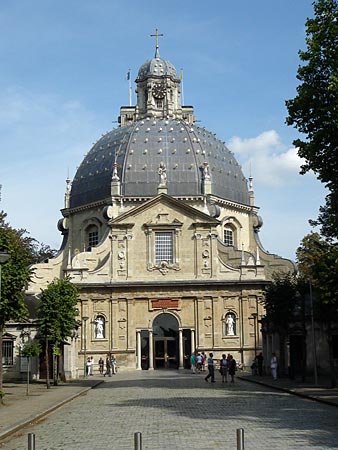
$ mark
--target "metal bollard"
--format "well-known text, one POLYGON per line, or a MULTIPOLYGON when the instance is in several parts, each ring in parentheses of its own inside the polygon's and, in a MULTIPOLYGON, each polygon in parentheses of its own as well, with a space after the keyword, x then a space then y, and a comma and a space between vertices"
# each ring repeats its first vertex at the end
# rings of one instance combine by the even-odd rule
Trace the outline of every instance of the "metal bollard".
POLYGON ((236 430, 237 436, 237 450, 244 450, 244 429, 242 428, 240 428, 236 430))
POLYGON ((28 450, 35 450, 35 434, 33 433, 29 433, 28 436, 28 450))
POLYGON ((137 450, 142 450, 142 433, 138 432, 135 432, 134 435, 134 449, 137 450))

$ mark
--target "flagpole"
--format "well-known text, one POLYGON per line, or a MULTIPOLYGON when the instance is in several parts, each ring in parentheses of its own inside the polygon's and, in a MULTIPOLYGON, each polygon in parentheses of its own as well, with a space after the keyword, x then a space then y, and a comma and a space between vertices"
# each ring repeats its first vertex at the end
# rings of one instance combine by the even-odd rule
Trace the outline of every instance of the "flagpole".
POLYGON ((132 106, 132 92, 131 75, 131 71, 129 68, 129 80, 128 78, 129 86, 129 106, 132 106))
POLYGON ((131 75, 131 71, 130 68, 126 74, 126 79, 128 82, 128 86, 129 102, 129 106, 132 106, 132 90, 131 75))
POLYGON ((181 101, 182 105, 180 106, 184 106, 184 92, 183 75, 183 70, 181 67, 180 72, 181 88, 181 101))

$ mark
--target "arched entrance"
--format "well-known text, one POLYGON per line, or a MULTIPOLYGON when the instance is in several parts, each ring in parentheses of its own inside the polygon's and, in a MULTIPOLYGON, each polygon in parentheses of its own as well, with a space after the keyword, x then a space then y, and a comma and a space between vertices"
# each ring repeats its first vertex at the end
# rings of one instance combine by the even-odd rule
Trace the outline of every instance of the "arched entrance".
POLYGON ((154 369, 169 368, 177 369, 179 366, 179 325, 177 319, 172 314, 164 313, 158 316, 154 319, 153 326, 154 354, 154 369))

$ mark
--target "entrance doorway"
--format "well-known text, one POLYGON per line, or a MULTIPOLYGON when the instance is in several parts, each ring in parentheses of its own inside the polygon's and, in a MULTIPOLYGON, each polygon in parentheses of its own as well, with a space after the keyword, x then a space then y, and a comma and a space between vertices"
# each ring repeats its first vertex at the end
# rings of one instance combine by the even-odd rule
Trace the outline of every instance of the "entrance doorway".
POLYGON ((177 319, 172 314, 164 313, 156 317, 153 323, 154 353, 154 368, 158 369, 162 368, 167 369, 177 369, 179 364, 179 354, 178 350, 179 328, 177 319))

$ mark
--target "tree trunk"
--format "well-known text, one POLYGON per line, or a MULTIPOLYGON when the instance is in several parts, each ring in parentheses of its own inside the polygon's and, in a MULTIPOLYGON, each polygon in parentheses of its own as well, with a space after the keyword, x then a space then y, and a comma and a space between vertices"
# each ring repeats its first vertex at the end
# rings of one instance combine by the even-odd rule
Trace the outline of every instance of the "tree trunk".
POLYGON ((285 346, 286 341, 286 337, 284 333, 280 332, 279 335, 279 349, 278 366, 278 370, 280 375, 285 375, 286 372, 287 374, 287 370, 285 358, 286 344, 285 346))
POLYGON ((58 384, 58 357, 59 356, 55 355, 53 357, 53 380, 54 386, 57 386, 58 384))
POLYGON ((50 389, 50 376, 49 357, 49 346, 48 337, 46 334, 45 339, 45 352, 46 370, 46 383, 47 389, 50 389))
POLYGON ((329 319, 327 325, 328 337, 327 335, 328 340, 329 360, 330 374, 331 388, 335 388, 337 385, 337 376, 335 368, 333 355, 332 340, 332 335, 331 322, 329 319))
POLYGON ((3 357, 2 352, 2 347, 3 337, 4 325, 2 324, 0 324, 0 390, 2 390, 3 386, 3 368, 2 361, 3 357))
POLYGON ((302 382, 306 382, 307 364, 307 334, 306 325, 305 304, 305 298, 306 297, 302 296, 301 301, 301 306, 302 326, 302 370, 302 382))

